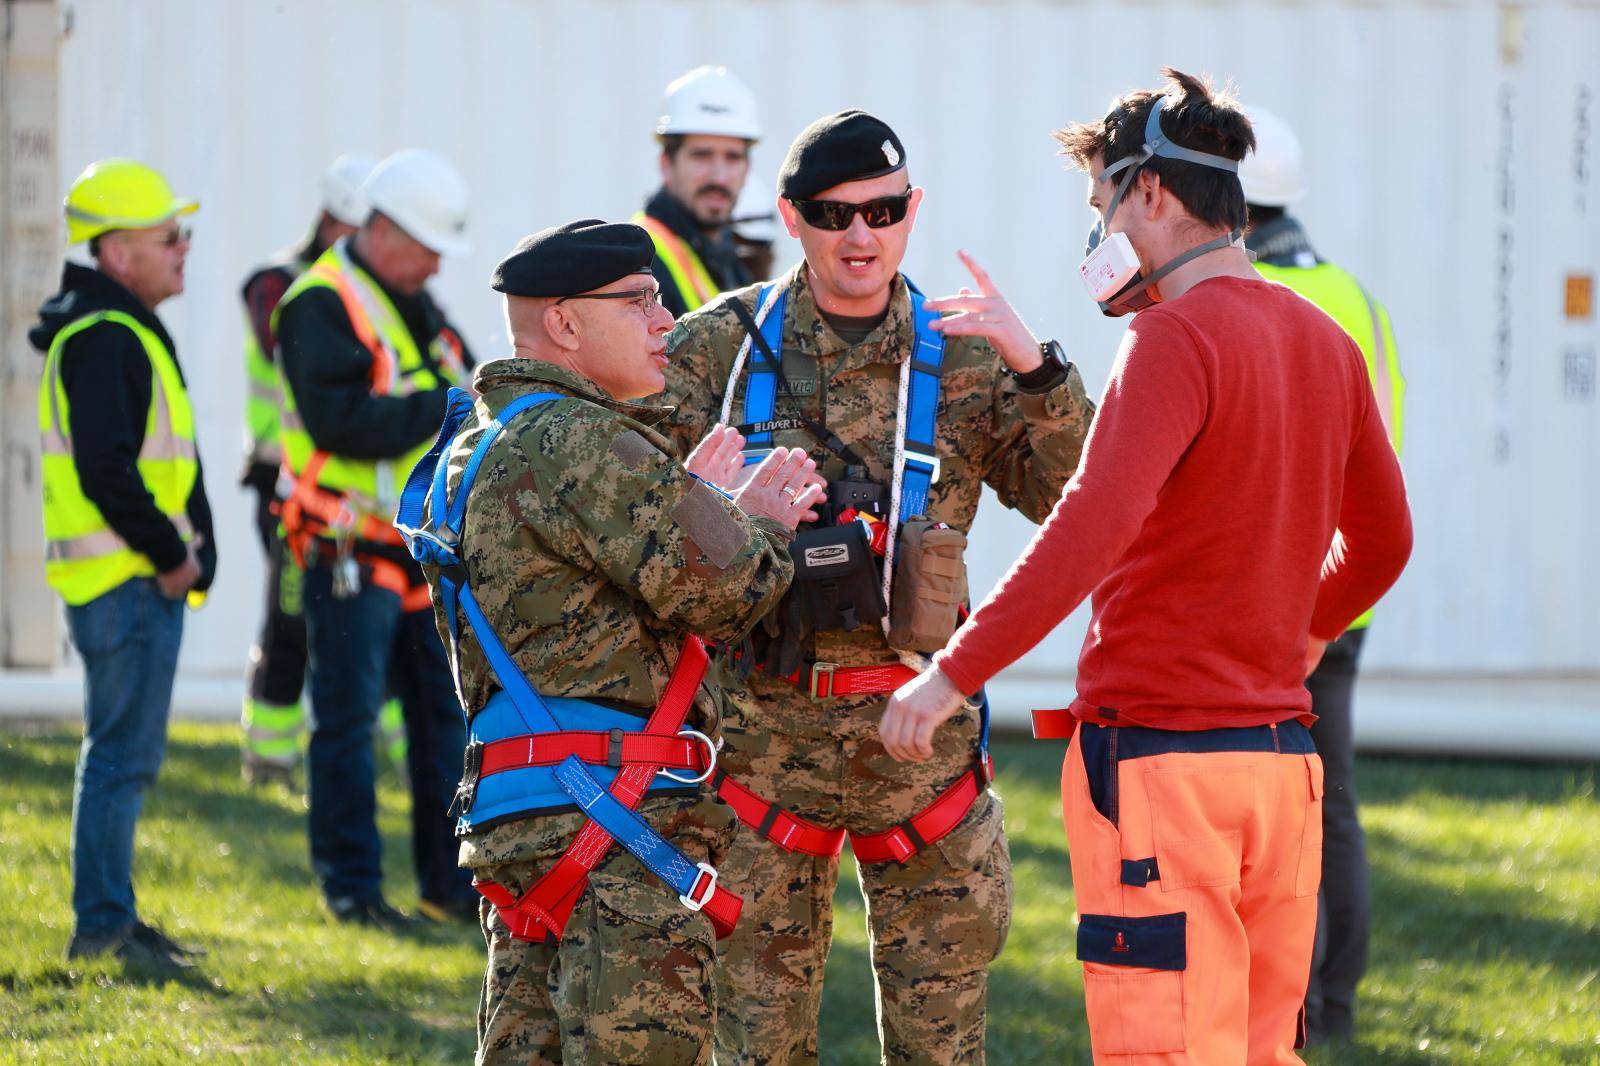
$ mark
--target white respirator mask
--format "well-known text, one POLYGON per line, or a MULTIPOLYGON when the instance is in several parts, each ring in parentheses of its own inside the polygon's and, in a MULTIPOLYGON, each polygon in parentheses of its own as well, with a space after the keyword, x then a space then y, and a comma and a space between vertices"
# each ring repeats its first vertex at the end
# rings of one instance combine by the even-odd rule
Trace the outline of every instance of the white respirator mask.
POLYGON ((1222 156, 1188 149, 1173 143, 1161 130, 1160 116, 1167 98, 1158 96, 1150 112, 1144 133, 1145 143, 1138 152, 1106 167, 1098 180, 1107 182, 1120 171, 1124 173, 1108 206, 1104 221, 1097 221, 1089 234, 1084 259, 1078 268, 1085 287, 1107 317, 1118 317, 1144 309, 1159 301, 1155 288, 1159 281, 1180 266, 1201 255, 1224 248, 1243 239, 1242 227, 1193 248, 1146 274, 1138 256, 1124 232, 1106 233, 1106 229, 1138 171, 1155 156, 1204 165, 1237 174, 1239 162, 1222 156))

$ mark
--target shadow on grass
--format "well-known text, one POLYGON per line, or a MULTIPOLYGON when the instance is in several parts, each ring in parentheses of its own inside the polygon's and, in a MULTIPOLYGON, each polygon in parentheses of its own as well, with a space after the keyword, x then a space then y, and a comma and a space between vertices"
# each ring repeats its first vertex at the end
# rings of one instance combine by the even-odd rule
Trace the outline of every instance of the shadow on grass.
MULTIPOLYGON (((148 829, 158 824, 180 825, 196 839, 229 847, 226 868, 231 876, 257 883, 277 883, 297 889, 315 884, 307 854, 306 813, 299 796, 276 785, 253 789, 240 781, 238 747, 229 734, 216 741, 171 739, 157 780, 148 793, 140 824, 148 829)), ((70 819, 74 766, 80 742, 77 732, 57 726, 27 730, 26 743, 3 750, 3 773, 8 784, 37 799, 32 817, 70 819)), ((411 845, 409 831, 397 835, 382 826, 383 781, 379 780, 380 817, 386 883, 406 886, 411 880, 411 845)), ((440 935, 424 926, 415 938, 432 942, 440 935)), ((315 920, 321 909, 296 916, 298 920, 315 920)))
POLYGON ((1517 802, 1539 805, 1571 799, 1576 796, 1595 798, 1600 777, 1600 764, 1589 762, 1538 764, 1510 762, 1491 762, 1439 757, 1423 760, 1362 754, 1356 763, 1356 786, 1362 803, 1401 804, 1421 796, 1435 796, 1447 799, 1458 798, 1468 803, 1517 802))
POLYGON ((312 980, 294 994, 255 995, 238 1012, 270 1031, 292 1018, 293 1028, 316 1041, 358 1043, 363 1056, 409 1062, 424 1060, 458 1062, 471 1060, 475 1047, 474 999, 459 1002, 459 1013, 438 1013, 436 1004, 453 1004, 452 997, 458 990, 454 981, 401 980, 391 974, 379 993, 369 982, 355 978, 312 980))
POLYGON ((1468 860, 1462 855, 1409 841, 1381 830, 1368 830, 1374 909, 1381 921, 1373 936, 1382 937, 1393 947, 1414 948, 1439 961, 1473 963, 1489 960, 1517 959, 1536 967, 1549 966, 1585 973, 1600 967, 1600 941, 1592 921, 1586 924, 1530 914, 1518 909, 1518 894, 1489 884, 1443 886, 1415 875, 1420 870, 1458 867, 1468 860))

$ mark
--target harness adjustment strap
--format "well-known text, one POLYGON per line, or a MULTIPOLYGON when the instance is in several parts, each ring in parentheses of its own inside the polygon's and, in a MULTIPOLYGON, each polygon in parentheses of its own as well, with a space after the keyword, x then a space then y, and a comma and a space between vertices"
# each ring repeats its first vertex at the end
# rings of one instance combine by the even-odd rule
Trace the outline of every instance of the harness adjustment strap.
POLYGON ((915 854, 948 835, 961 823, 983 792, 982 771, 971 768, 929 805, 906 821, 883 832, 872 834, 850 834, 851 848, 859 862, 873 863, 891 860, 904 864, 915 854))
POLYGON ((797 852, 825 858, 839 855, 847 833, 843 828, 826 828, 810 822, 763 798, 721 770, 713 779, 714 792, 731 807, 742 823, 765 839, 790 852, 797 852))
POLYGON ((706 745, 684 734, 664 736, 628 732, 616 727, 609 731, 572 731, 518 735, 480 745, 478 777, 531 767, 558 765, 573 755, 584 763, 618 769, 626 766, 643 765, 702 773, 711 765, 706 745))

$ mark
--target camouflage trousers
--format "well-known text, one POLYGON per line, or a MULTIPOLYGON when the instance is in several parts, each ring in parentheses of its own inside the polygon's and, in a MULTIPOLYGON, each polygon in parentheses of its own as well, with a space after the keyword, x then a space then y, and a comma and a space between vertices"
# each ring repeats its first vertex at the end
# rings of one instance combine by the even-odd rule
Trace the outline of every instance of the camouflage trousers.
MULTIPOLYGON (((977 1063, 983 1061, 988 966, 1001 952, 1009 927, 1012 902, 1011 866, 999 796, 986 791, 952 832, 905 862, 879 862, 859 867, 876 981, 878 1029, 885 1063, 977 1063)), ((917 813, 973 764, 979 732, 975 715, 964 711, 935 734, 935 758, 919 765, 893 761, 875 736, 885 703, 881 696, 814 701, 796 690, 775 694, 769 682, 757 705, 743 692, 731 691, 722 764, 733 777, 769 800, 816 824, 867 833, 883 831, 917 813)), ((817 1063, 817 1027, 824 968, 832 937, 832 903, 840 860, 787 852, 742 826, 721 868, 724 881, 745 897, 739 929, 718 944, 716 1057, 719 1065, 817 1063)))
MULTIPOLYGON (((489 953, 478 1013, 478 1064, 703 1064, 712 1062, 714 931, 708 917, 685 908, 671 889, 616 843, 590 878, 559 942, 536 944, 514 939, 492 904, 480 902, 480 921, 489 953)), ((640 812, 692 861, 717 862, 737 823, 726 806, 704 794, 647 799, 640 812)), ((520 894, 551 866, 585 819, 573 813, 527 820, 530 834, 550 844, 539 858, 475 867, 474 873, 520 894)))

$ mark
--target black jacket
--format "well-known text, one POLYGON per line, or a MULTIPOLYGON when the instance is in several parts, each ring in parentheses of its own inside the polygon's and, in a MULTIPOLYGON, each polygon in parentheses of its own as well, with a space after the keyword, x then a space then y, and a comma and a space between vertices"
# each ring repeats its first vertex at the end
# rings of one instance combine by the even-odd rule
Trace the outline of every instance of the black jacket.
MULTIPOLYGON (((125 325, 103 321, 76 334, 64 344, 59 371, 67 395, 74 464, 84 494, 98 508, 111 528, 134 550, 149 557, 159 572, 182 565, 187 551, 179 533, 156 504, 136 468, 154 388, 154 369, 139 339, 125 325)), ((120 310, 155 332, 178 363, 175 345, 160 320, 129 291, 99 270, 68 262, 63 271, 60 291, 40 306, 40 320, 29 332, 30 343, 46 354, 57 334, 72 322, 95 311, 120 310)), ((217 545, 201 468, 185 508, 196 532, 203 537, 196 554, 203 574, 195 587, 204 591, 212 585, 217 567, 217 545)))
MULTIPOLYGON (((725 226, 710 236, 695 221, 683 205, 662 188, 647 201, 644 210, 647 215, 661 222, 689 244, 706 268, 719 291, 727 291, 751 284, 754 280, 738 256, 730 226, 725 226)), ((675 317, 681 317, 689 310, 665 262, 657 254, 652 263, 652 272, 661 286, 661 301, 675 317)))
MULTIPOLYGON (((381 286, 403 321, 428 365, 445 385, 399 397, 372 395, 370 380, 372 356, 359 339, 336 291, 324 286, 311 288, 278 309, 278 357, 306 429, 318 449, 347 458, 374 461, 396 458, 437 433, 444 416, 449 381, 428 350, 431 340, 447 327, 460 336, 426 291, 410 297, 392 291, 364 264, 352 246, 346 245, 349 257, 381 286)), ((462 340, 463 358, 469 369, 474 363, 462 340)))

